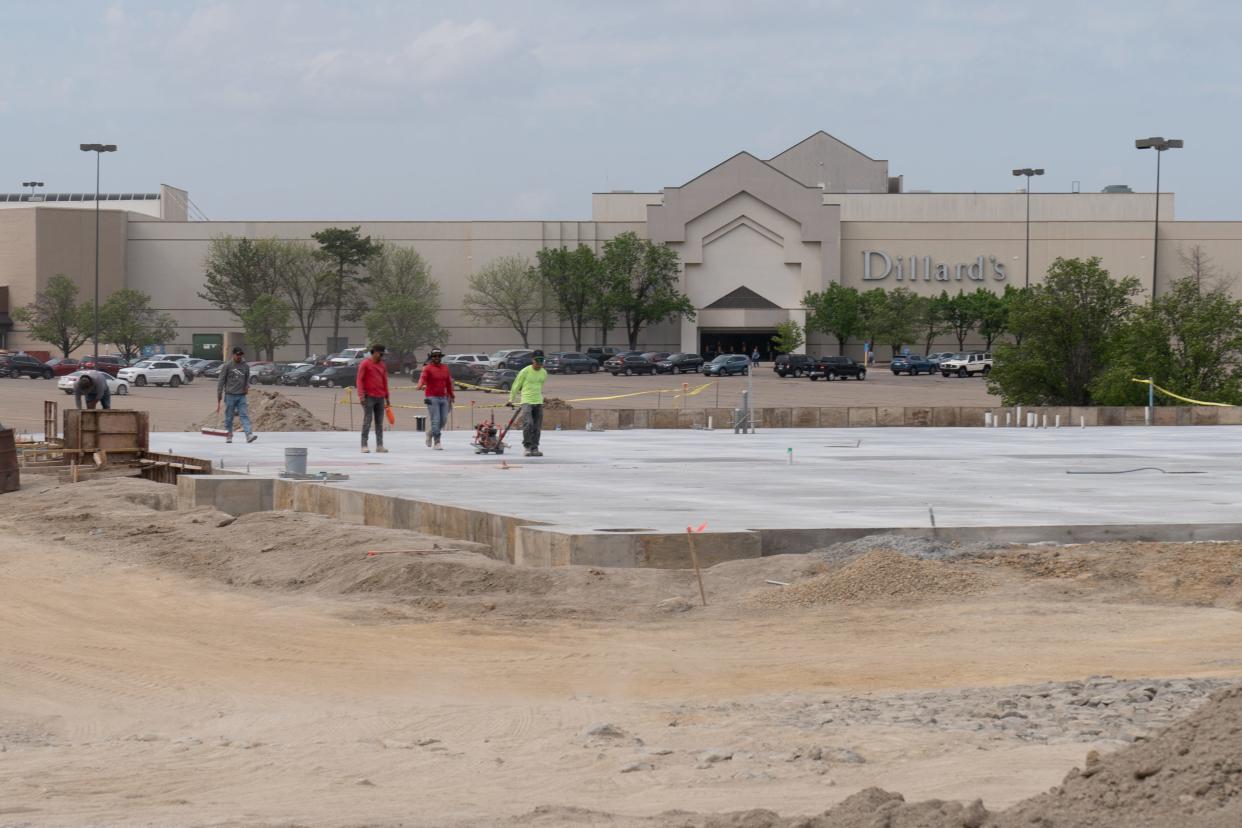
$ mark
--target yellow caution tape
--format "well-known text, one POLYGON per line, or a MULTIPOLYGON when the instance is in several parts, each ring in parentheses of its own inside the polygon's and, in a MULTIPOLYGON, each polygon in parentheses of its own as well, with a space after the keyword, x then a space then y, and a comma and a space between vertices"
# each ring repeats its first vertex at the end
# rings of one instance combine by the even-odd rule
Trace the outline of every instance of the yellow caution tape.
POLYGON ((1220 407, 1233 407, 1229 404, 1196 400, 1185 397, 1172 392, 1157 385, 1152 380, 1144 379, 1132 378, 1132 381, 1142 384, 1148 384, 1161 393, 1178 400, 1197 405, 1220 407))
MULTIPOLYGON (((573 398, 564 401, 570 403, 594 401, 607 401, 654 394, 674 394, 673 400, 683 396, 689 397, 697 396, 718 382, 710 381, 701 384, 692 389, 677 388, 669 389, 652 389, 613 395, 573 398)), ((504 389, 488 388, 455 380, 454 385, 462 389, 475 390, 487 393, 495 393, 508 394, 504 389)), ((352 403, 352 387, 346 387, 346 394, 338 401, 342 403, 352 403)), ((391 391, 412 390, 420 390, 415 386, 397 386, 390 389, 391 391)), ((475 408, 505 408, 507 404, 491 405, 476 404, 475 408)), ((394 405, 394 407, 408 407, 419 408, 419 406, 394 405)))

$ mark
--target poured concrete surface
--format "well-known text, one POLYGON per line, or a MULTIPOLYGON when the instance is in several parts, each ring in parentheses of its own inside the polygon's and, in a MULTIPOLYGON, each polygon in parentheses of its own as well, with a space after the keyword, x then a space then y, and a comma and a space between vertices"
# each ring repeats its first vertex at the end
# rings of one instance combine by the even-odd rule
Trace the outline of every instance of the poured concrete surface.
POLYGON ((1230 427, 1191 428, 933 429, 766 430, 754 435, 696 431, 545 432, 542 458, 524 458, 519 445, 502 457, 476 455, 463 435, 446 435, 446 451, 429 451, 416 433, 389 434, 389 455, 359 454, 356 435, 340 433, 265 433, 252 445, 187 433, 152 434, 152 448, 223 461, 225 471, 272 477, 283 468, 285 447, 308 448, 308 470, 348 473, 348 482, 294 485, 341 493, 253 495, 255 508, 290 506, 372 523, 393 523, 394 508, 362 493, 423 504, 411 526, 497 545, 498 556, 533 564, 673 565, 683 551, 685 526, 708 523, 703 553, 712 560, 801 550, 876 530, 933 531, 947 538, 1074 541, 1108 538, 1187 539, 1242 537, 1242 430, 1230 427), (1066 472, 1123 472, 1144 467, 1163 469, 1101 474, 1070 474, 1066 472))

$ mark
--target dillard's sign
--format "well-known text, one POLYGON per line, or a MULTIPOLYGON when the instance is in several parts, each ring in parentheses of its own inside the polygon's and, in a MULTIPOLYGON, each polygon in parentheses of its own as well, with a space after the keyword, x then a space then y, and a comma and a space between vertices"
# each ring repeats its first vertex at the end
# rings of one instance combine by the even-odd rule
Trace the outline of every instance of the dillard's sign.
POLYGON ((994 256, 978 256, 975 262, 950 265, 943 263, 933 263, 931 256, 912 256, 907 260, 901 256, 893 257, 882 251, 863 250, 863 281, 879 281, 894 275, 896 281, 961 281, 965 278, 974 281, 985 281, 989 273, 994 280, 1003 281, 1006 277, 1005 264, 994 256))

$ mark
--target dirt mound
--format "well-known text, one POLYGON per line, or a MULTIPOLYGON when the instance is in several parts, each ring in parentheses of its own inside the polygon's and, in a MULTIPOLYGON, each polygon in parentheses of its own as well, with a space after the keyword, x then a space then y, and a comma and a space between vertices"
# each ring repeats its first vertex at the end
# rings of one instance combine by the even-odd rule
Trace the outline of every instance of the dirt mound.
POLYGON ((1100 543, 1066 547, 1013 548, 1002 552, 982 552, 975 559, 989 565, 1016 570, 1026 575, 1097 594, 1111 594, 1117 599, 1143 602, 1242 609, 1242 542, 1199 542, 1195 543, 1100 543))
MULTIPOLYGON (((257 432, 331 431, 336 430, 328 423, 318 418, 296 401, 278 392, 252 388, 248 395, 248 410, 253 429, 257 432)), ((197 431, 203 428, 223 428, 223 413, 214 411, 206 417, 188 427, 186 431, 197 431)))
POLYGON ((878 549, 850 561, 840 568, 814 576, 775 591, 765 591, 758 594, 757 601, 769 606, 811 606, 828 603, 859 603, 900 599, 926 600, 974 594, 985 590, 992 582, 986 575, 937 561, 916 559, 891 549, 878 549))
POLYGON ((545 398, 544 405, 545 410, 573 410, 573 406, 563 399, 554 397, 545 398))

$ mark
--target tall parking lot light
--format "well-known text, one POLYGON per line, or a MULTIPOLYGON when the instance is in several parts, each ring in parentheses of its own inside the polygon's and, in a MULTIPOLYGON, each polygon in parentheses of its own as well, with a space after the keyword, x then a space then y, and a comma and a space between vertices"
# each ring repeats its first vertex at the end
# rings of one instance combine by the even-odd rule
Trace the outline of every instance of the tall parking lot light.
POLYGON ((29 201, 35 201, 35 189, 40 188, 44 186, 44 182, 38 181, 27 181, 22 183, 22 186, 30 188, 31 192, 29 201))
POLYGON ((100 322, 100 291, 99 268, 100 244, 100 207, 99 203, 100 187, 100 158, 103 152, 116 152, 117 145, 93 143, 91 144, 80 144, 80 150, 86 152, 95 152, 97 157, 97 168, 95 198, 95 263, 94 286, 94 358, 97 365, 99 354, 100 322))
POLYGON ((1159 216, 1161 154, 1168 149, 1183 148, 1184 142, 1180 139, 1166 139, 1158 136, 1144 139, 1136 139, 1135 146, 1139 150, 1152 149, 1156 150, 1157 165, 1156 176, 1155 211, 1153 242, 1153 256, 1152 299, 1155 299, 1157 292, 1158 268, 1159 216))
POLYGON ((1022 168, 1011 171, 1014 176, 1025 176, 1027 180, 1025 189, 1026 195, 1026 234, 1026 245, 1024 271, 1024 286, 1029 288, 1030 236, 1030 199, 1031 177, 1043 175, 1045 171, 1041 168, 1022 168))

